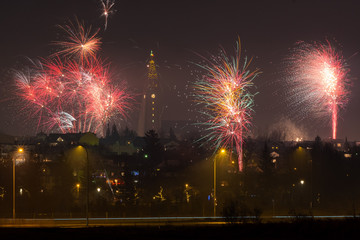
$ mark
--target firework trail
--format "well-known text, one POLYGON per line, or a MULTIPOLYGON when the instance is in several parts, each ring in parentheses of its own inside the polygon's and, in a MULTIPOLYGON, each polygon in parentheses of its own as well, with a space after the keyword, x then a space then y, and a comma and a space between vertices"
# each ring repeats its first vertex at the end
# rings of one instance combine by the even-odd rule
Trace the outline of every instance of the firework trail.
MULTIPOLYGON (((127 112, 130 108, 131 103, 133 99, 124 82, 119 85, 112 84, 112 77, 109 71, 109 66, 105 64, 95 56, 95 49, 92 50, 93 54, 86 54, 80 53, 71 60, 68 54, 62 60, 63 53, 74 53, 71 46, 68 51, 60 50, 59 54, 47 59, 42 59, 38 61, 32 61, 30 67, 24 71, 16 71, 14 77, 18 96, 20 97, 22 104, 22 110, 29 112, 31 118, 38 118, 38 123, 37 128, 44 127, 49 131, 56 129, 64 133, 69 132, 87 132, 91 131, 98 134, 103 135, 103 126, 113 118, 127 118, 127 112)), ((80 27, 81 36, 84 28, 80 27)), ((74 32, 74 36, 78 34, 74 32)))
POLYGON ((114 0, 103 0, 101 2, 102 4, 102 8, 103 12, 101 16, 104 16, 105 20, 104 30, 108 29, 107 28, 109 14, 111 14, 113 12, 112 7, 113 7, 115 3, 114 0))
POLYGON ((327 44, 317 43, 310 44, 302 42, 298 42, 296 48, 294 48, 288 61, 288 76, 286 80, 288 85, 289 93, 290 107, 299 113, 303 117, 310 115, 320 118, 331 116, 332 130, 332 138, 336 139, 337 134, 338 114, 340 108, 344 108, 348 101, 349 91, 349 82, 348 75, 349 71, 341 55, 335 51, 335 50, 328 41, 327 44))
POLYGON ((101 42, 101 38, 97 37, 99 29, 94 32, 93 33, 91 27, 86 29, 83 23, 80 23, 76 18, 75 24, 71 22, 63 26, 58 26, 63 30, 65 34, 65 39, 61 41, 54 41, 53 44, 61 49, 54 54, 50 57, 58 56, 56 55, 72 58, 76 57, 80 62, 80 63, 84 63, 84 61, 90 61, 96 59, 96 53, 100 48, 101 42))
POLYGON ((244 134, 249 130, 248 128, 251 122, 251 115, 254 103, 253 98, 255 96, 248 91, 253 84, 254 78, 259 74, 258 70, 251 72, 247 69, 252 60, 248 61, 246 57, 242 66, 241 64, 240 53, 240 39, 237 43, 236 53, 236 57, 228 57, 223 49, 219 56, 213 56, 209 59, 205 59, 206 65, 198 65, 207 72, 200 80, 196 81, 194 86, 195 90, 195 101, 203 107, 202 113, 208 121, 201 123, 205 126, 208 133, 203 137, 215 147, 215 151, 222 147, 228 147, 232 151, 234 145, 238 156, 238 165, 239 171, 243 170, 242 152, 243 138, 244 134))

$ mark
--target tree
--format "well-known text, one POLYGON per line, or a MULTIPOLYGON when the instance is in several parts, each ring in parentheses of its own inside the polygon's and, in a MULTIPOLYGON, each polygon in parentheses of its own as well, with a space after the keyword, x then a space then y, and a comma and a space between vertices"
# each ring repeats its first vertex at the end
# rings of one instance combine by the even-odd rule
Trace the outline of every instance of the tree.
POLYGON ((111 134, 111 138, 116 141, 117 139, 118 141, 119 135, 117 128, 115 124, 113 124, 111 134))
POLYGON ((158 135, 155 130, 150 130, 145 133, 145 136, 144 141, 145 139, 144 153, 148 156, 147 158, 152 167, 154 167, 158 165, 158 164, 162 162, 164 153, 164 147, 160 142, 160 140, 158 135))
POLYGON ((137 133, 135 131, 131 130, 127 127, 123 130, 122 134, 121 138, 122 137, 124 141, 132 141, 137 137, 137 133))

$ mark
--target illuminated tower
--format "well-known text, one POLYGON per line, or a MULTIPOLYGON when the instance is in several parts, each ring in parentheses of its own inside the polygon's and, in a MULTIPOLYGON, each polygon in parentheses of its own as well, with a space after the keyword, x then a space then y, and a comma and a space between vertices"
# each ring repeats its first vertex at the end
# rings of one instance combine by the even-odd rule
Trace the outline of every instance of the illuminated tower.
POLYGON ((147 81, 142 99, 142 103, 140 111, 139 123, 138 128, 138 136, 144 136, 144 133, 152 129, 159 133, 161 125, 161 117, 163 108, 161 102, 161 91, 159 83, 159 77, 156 69, 156 65, 154 59, 154 55, 151 50, 149 61, 147 65, 147 81))

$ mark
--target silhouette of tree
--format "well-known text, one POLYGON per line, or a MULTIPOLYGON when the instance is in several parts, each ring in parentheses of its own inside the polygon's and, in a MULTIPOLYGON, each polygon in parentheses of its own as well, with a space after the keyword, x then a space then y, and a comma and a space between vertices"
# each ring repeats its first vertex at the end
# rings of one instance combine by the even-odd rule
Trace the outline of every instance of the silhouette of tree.
POLYGON ((111 138, 115 140, 115 141, 119 139, 119 134, 117 128, 115 124, 113 124, 111 132, 111 138))
POLYGON ((132 141, 137 137, 137 133, 133 130, 130 130, 126 125, 126 127, 123 131, 121 137, 123 140, 124 141, 132 141))
POLYGON ((144 153, 148 155, 148 160, 152 167, 156 166, 163 161, 164 150, 164 146, 160 143, 160 139, 158 135, 155 130, 150 130, 145 133, 145 136, 144 141, 145 139, 144 153))

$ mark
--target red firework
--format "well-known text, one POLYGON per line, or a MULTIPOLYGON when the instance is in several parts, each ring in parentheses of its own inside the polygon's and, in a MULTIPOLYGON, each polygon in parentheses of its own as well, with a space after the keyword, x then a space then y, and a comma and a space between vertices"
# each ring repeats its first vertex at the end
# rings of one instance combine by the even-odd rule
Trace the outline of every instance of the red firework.
POLYGON ((23 109, 30 111, 30 117, 38 117, 38 127, 45 126, 49 132, 57 127, 61 132, 87 132, 91 131, 102 135, 104 124, 114 118, 126 118, 132 97, 128 92, 125 84, 117 85, 113 84, 109 70, 109 66, 105 64, 97 58, 96 53, 100 44, 99 38, 95 37, 96 34, 90 35, 85 29, 78 21, 77 33, 71 24, 62 28, 70 35, 68 42, 57 42, 56 44, 60 46, 66 47, 48 59, 43 59, 35 63, 25 72, 17 71, 15 75, 15 81, 17 89, 17 95, 20 96, 23 103, 23 109), (87 47, 78 47, 82 44, 87 47))

